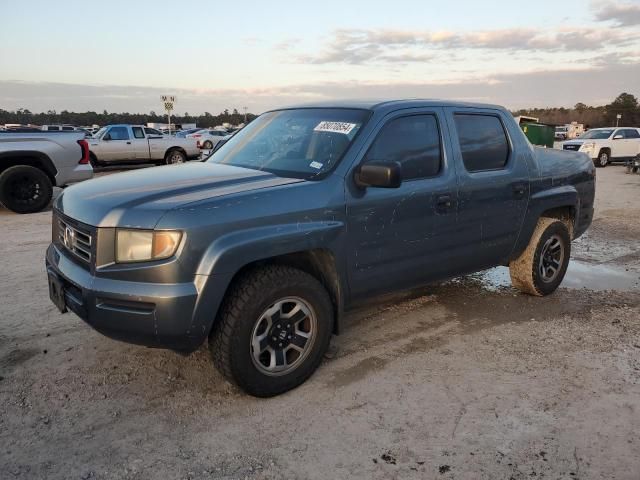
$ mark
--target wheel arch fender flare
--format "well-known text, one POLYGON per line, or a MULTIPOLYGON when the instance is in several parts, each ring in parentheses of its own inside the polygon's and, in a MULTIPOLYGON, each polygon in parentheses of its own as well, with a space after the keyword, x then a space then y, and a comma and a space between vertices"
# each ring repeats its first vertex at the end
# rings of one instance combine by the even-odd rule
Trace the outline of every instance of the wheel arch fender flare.
POLYGON ((22 150, 14 150, 0 153, 0 173, 7 168, 17 165, 29 165, 40 169, 48 176, 54 186, 56 184, 55 179, 58 172, 53 162, 48 155, 40 151, 22 150))
MULTIPOLYGON (((338 238, 345 227, 342 221, 319 221, 263 226, 230 232, 214 240, 204 252, 196 272, 196 286, 200 293, 190 330, 206 337, 209 333, 224 297, 235 276, 246 267, 258 262, 297 253, 321 250, 327 250, 335 254, 339 244, 338 238)), ((346 285, 346 272, 337 261, 335 267, 337 278, 337 283, 342 286, 346 285)), ((337 323, 343 308, 344 294, 339 291, 336 321, 337 323)))
POLYGON ((518 257, 526 248, 536 227, 539 218, 544 216, 545 212, 561 209, 570 209, 572 218, 570 218, 574 225, 578 222, 580 207, 580 196, 576 188, 572 185, 562 185, 534 193, 530 198, 524 222, 521 229, 517 242, 509 258, 512 260, 518 257))

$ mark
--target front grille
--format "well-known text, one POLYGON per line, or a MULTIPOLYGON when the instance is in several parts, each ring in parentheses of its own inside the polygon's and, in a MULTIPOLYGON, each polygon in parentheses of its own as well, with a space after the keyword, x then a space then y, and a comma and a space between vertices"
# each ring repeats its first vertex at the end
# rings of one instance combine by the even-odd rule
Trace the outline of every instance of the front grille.
POLYGON ((563 149, 566 150, 570 150, 575 151, 579 150, 580 146, 581 145, 570 144, 568 145, 563 145, 563 149))
POLYGON ((90 264, 92 260, 93 250, 93 236, 91 230, 80 225, 75 222, 72 222, 60 216, 57 216, 57 239, 59 244, 66 250, 85 263, 90 264))

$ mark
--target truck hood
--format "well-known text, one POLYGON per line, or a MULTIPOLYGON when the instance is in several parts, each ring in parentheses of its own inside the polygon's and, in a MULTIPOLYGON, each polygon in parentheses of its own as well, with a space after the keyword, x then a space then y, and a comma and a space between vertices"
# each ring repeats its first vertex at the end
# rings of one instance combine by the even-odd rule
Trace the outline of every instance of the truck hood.
POLYGON ((77 184, 66 189, 55 201, 55 209, 72 218, 89 225, 103 227, 153 228, 165 212, 192 202, 259 189, 301 182, 305 180, 279 177, 267 172, 211 163, 197 163, 139 169, 135 171, 104 176, 77 184))

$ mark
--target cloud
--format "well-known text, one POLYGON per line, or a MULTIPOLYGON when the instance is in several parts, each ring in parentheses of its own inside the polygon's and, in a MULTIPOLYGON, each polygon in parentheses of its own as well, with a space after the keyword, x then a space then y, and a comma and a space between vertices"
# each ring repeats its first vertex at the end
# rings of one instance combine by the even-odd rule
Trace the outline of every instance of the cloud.
POLYGON ((581 102, 591 105, 602 105, 608 103, 624 90, 639 96, 637 80, 640 76, 640 66, 638 62, 622 64, 610 61, 600 67, 576 66, 571 70, 553 70, 469 77, 465 81, 447 82, 383 82, 368 81, 328 82, 288 85, 272 88, 249 89, 200 90, 143 87, 139 86, 100 86, 8 81, 0 81, 0 108, 12 110, 22 107, 37 112, 50 110, 88 111, 135 112, 163 111, 159 96, 165 93, 177 94, 176 112, 198 114, 206 111, 217 113, 226 108, 241 108, 245 105, 255 113, 286 105, 343 98, 355 99, 370 98, 440 98, 501 104, 513 109, 529 107, 568 106, 581 102))
POLYGON ((294 58, 301 63, 321 64, 338 63, 354 65, 377 63, 400 63, 410 61, 428 61, 434 59, 436 52, 449 54, 452 50, 470 50, 479 49, 508 52, 524 51, 577 52, 583 50, 601 50, 613 46, 619 47, 632 44, 640 38, 640 32, 619 31, 601 28, 563 28, 552 31, 542 31, 534 29, 507 29, 469 32, 429 31, 401 31, 382 29, 340 29, 334 31, 324 50, 319 53, 310 55, 300 55, 294 58))
POLYGON ((594 4, 594 6, 597 10, 595 17, 600 21, 615 21, 618 26, 631 26, 640 25, 640 5, 634 4, 615 2, 608 2, 601 6, 594 4))

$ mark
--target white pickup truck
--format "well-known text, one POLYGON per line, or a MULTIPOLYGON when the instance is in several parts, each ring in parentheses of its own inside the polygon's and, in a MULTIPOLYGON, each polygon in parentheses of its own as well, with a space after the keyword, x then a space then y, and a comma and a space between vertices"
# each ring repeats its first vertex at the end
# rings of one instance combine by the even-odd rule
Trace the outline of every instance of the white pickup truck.
POLYGON ((583 152, 591 157, 596 167, 603 167, 612 162, 628 162, 635 159, 640 153, 640 129, 628 127, 611 127, 607 128, 596 128, 588 131, 576 139, 563 142, 562 146, 563 150, 567 150, 583 152))
POLYGON ((92 165, 97 166, 115 163, 146 163, 167 164, 182 163, 190 159, 196 159, 200 157, 200 152, 194 139, 189 139, 155 134, 146 127, 137 125, 109 125, 100 129, 93 137, 89 139, 90 157, 92 165))
POLYGON ((0 204, 17 213, 32 213, 42 210, 48 206, 51 200, 54 186, 61 187, 91 178, 94 173, 89 161, 89 148, 82 132, 46 132, 38 131, 20 133, 0 132, 0 204))

